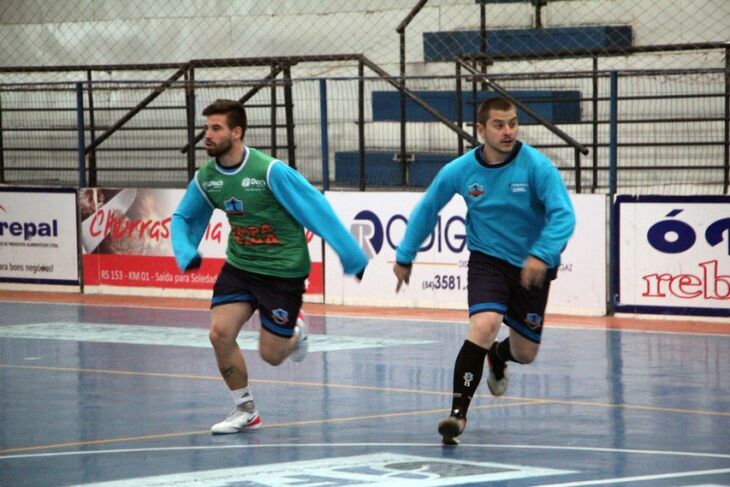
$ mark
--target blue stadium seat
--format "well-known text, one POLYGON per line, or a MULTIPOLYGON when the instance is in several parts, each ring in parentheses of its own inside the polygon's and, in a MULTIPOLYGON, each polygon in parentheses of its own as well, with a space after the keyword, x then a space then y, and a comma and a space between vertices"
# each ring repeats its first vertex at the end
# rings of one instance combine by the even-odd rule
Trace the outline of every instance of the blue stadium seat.
MULTIPOLYGON (((389 151, 380 150, 376 151, 366 151, 365 158, 366 169, 365 173, 367 186, 401 186, 402 170, 400 162, 394 159, 398 149, 389 151)), ((408 182, 411 187, 426 187, 443 165, 455 158, 459 154, 416 153, 410 165, 408 182)), ((359 152, 354 151, 335 152, 335 181, 339 184, 343 184, 357 186, 359 182, 359 152)))
MULTIPOLYGON (((522 90, 510 92, 518 99, 551 123, 574 123, 579 122, 581 118, 580 101, 581 95, 580 91, 570 90, 522 90)), ((400 121, 400 94, 396 91, 374 91, 372 95, 373 121, 400 121)), ((452 91, 416 91, 415 94, 452 121, 456 121, 456 93, 452 91)), ((436 118, 411 100, 406 99, 406 117, 408 122, 435 122, 436 118)), ((462 100, 463 120, 470 123, 472 119, 472 104, 470 92, 465 92, 462 100)), ((529 116, 518 109, 518 115, 521 124, 527 125, 537 123, 529 116)), ((479 94, 476 106, 484 100, 498 95, 493 92, 479 94)))
MULTIPOLYGON (((555 53, 569 53, 582 50, 605 49, 609 50, 626 48, 633 46, 633 31, 631 26, 588 26, 493 30, 487 30, 487 55, 514 56, 537 56, 555 53)), ((426 32, 423 34, 424 58, 425 62, 450 61, 459 55, 472 54, 479 54, 480 38, 479 31, 463 31, 426 32)))

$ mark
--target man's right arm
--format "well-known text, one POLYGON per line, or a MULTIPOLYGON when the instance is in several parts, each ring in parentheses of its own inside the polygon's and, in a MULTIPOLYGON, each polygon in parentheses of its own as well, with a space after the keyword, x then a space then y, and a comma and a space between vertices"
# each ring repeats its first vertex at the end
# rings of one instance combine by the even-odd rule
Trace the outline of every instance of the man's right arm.
POLYGON ((396 249, 396 262, 403 266, 409 266, 414 259, 422 243, 434 229, 440 211, 451 199, 456 192, 450 174, 455 172, 447 165, 437 175, 422 198, 414 209, 409 218, 404 238, 396 249))
POLYGON ((430 186, 411 214, 407 226, 404 238, 396 249, 396 262, 393 268, 397 281, 396 293, 400 290, 403 283, 408 284, 410 278, 412 263, 422 243, 435 227, 440 210, 448 203, 456 192, 450 175, 453 171, 450 166, 446 166, 439 172, 430 186))
POLYGON ((412 265, 403 265, 396 262, 393 267, 393 271, 397 279, 396 294, 405 282, 407 286, 409 283, 412 265))
POLYGON ((214 209, 197 184, 194 178, 189 184, 184 196, 172 216, 171 229, 171 239, 173 251, 179 270, 186 272, 201 266, 201 257, 197 249, 212 215, 214 209))

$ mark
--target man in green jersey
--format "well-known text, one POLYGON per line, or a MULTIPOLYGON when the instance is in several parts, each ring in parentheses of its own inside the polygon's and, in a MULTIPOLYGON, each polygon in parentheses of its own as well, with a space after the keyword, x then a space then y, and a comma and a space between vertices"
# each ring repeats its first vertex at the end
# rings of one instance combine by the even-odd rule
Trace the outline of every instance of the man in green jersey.
POLYGON ((363 252, 335 214, 326 199, 297 172, 282 162, 243 143, 248 121, 243 104, 232 100, 218 100, 204 109, 206 150, 211 159, 198 170, 172 218, 172 246, 179 268, 186 272, 201 266, 201 257, 197 249, 215 208, 226 212, 231 229, 226 250, 226 261, 215 283, 211 307, 210 337, 219 369, 232 394, 236 407, 226 419, 210 428, 214 434, 235 433, 260 426, 261 420, 249 389, 246 363, 236 340, 241 328, 258 309, 260 318, 259 352, 263 360, 276 366, 290 356, 295 361, 302 361, 308 349, 306 326, 300 314, 306 279, 310 271, 310 260, 303 226, 321 237, 338 253, 345 273, 361 278, 368 261, 363 252))

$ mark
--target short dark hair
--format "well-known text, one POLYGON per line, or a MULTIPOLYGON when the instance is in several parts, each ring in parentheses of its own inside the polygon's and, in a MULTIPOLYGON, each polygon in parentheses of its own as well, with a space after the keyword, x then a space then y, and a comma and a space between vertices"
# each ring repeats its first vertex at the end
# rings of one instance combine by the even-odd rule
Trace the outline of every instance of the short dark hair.
POLYGON ((489 117, 490 110, 508 111, 516 106, 508 99, 503 97, 493 97, 482 102, 479 107, 477 115, 477 121, 483 125, 485 124, 489 117))
POLYGON ((202 112, 203 116, 206 116, 223 114, 227 116, 227 123, 229 128, 239 127, 242 128, 242 140, 247 128, 247 116, 243 104, 235 100, 223 99, 219 99, 206 107, 202 112))

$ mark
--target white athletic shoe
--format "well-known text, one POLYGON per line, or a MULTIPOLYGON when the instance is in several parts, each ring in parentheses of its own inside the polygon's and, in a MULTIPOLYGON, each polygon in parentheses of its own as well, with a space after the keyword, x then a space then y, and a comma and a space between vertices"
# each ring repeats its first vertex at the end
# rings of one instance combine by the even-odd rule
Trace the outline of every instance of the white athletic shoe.
POLYGON ((291 355, 291 359, 295 362, 299 362, 303 361, 307 354, 309 349, 308 334, 308 328, 302 314, 298 314, 297 323, 295 327, 295 334, 297 338, 295 348, 291 355))
POLYGON ((225 434, 238 433, 247 429, 255 429, 259 427, 261 423, 261 418, 252 400, 244 403, 236 407, 225 420, 216 424, 211 427, 212 434, 225 434))

